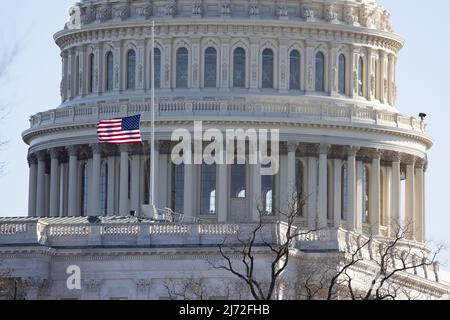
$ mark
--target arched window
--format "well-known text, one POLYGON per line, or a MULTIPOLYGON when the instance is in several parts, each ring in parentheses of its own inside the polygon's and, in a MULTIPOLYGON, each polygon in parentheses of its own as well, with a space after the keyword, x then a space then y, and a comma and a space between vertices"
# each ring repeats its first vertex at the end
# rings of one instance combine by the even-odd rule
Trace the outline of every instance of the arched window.
POLYGON ((88 194, 89 196, 88 183, 89 179, 88 174, 88 165, 87 163, 83 163, 81 169, 81 176, 80 197, 81 195, 80 202, 80 215, 83 216, 87 216, 88 214, 88 194))
POLYGON ((80 61, 79 56, 76 56, 75 67, 75 91, 76 95, 80 95, 81 89, 80 72, 80 61))
POLYGON ((262 54, 262 88, 265 89, 273 89, 274 87, 274 55, 272 50, 270 49, 265 49, 262 54))
POLYGON ((113 89, 113 75, 114 61, 113 54, 112 52, 108 52, 106 56, 106 91, 112 91, 113 89))
POLYGON ((234 50, 233 61, 233 87, 236 88, 245 88, 246 76, 246 54, 244 49, 242 48, 238 48, 234 50))
POLYGON ((348 192, 348 169, 347 164, 344 164, 341 169, 341 219, 346 221, 347 217, 348 205, 347 206, 348 192))
POLYGON ((346 59, 344 55, 342 53, 339 57, 339 61, 338 80, 338 90, 340 94, 345 94, 346 92, 346 59))
POLYGON ((300 86, 301 78, 300 79, 301 71, 300 61, 301 59, 300 54, 297 50, 293 50, 290 54, 290 89, 293 90, 300 90, 300 86))
POLYGON ((203 164, 201 167, 201 215, 213 215, 216 213, 215 200, 216 178, 216 165, 209 165, 203 164), (212 203, 214 203, 214 207, 212 207, 212 203), (211 197, 214 196, 214 199, 211 197))
POLYGON ((304 189, 304 182, 305 172, 303 162, 298 159, 296 161, 296 193, 297 209, 301 217, 304 217, 304 207, 306 199, 305 200, 304 189))
POLYGON ((216 211, 216 190, 212 190, 214 191, 211 191, 210 196, 210 210, 211 214, 214 214, 216 211))
POLYGON ((129 50, 127 56, 127 84, 126 88, 129 90, 135 89, 136 85, 136 54, 134 50, 129 50))
MULTIPOLYGON (((155 48, 154 51, 154 59, 155 75, 154 73, 155 88, 160 88, 161 86, 161 51, 159 48, 155 48)), ((151 87, 151 82, 150 85, 151 87)))
POLYGON ((230 193, 232 198, 246 198, 246 165, 244 164, 235 164, 231 165, 231 191, 230 193))
POLYGON ((93 52, 89 57, 89 93, 93 93, 94 89, 94 66, 95 58, 93 52))
POLYGON ((360 96, 364 96, 364 62, 362 57, 360 57, 358 67, 358 95, 360 96))
POLYGON ((369 169, 365 164, 363 167, 363 173, 362 177, 363 189, 362 187, 363 193, 362 197, 363 196, 362 200, 363 206, 362 219, 363 223, 370 223, 369 210, 370 197, 369 193, 370 183, 370 174, 369 169))
POLYGON ((101 165, 100 176, 100 214, 102 215, 106 215, 107 213, 108 192, 108 166, 107 162, 103 161, 101 165))
POLYGON ((316 55, 315 64, 315 91, 322 92, 326 91, 325 90, 325 58, 323 53, 319 51, 316 55))
POLYGON ((183 47, 184 48, 179 48, 177 52, 176 65, 176 87, 179 88, 187 88, 188 86, 188 70, 189 56, 188 51, 187 49, 183 47))
POLYGON ((264 197, 265 211, 267 215, 273 215, 273 192, 272 190, 268 190, 265 194, 264 197))
POLYGON ((211 47, 208 47, 205 52, 204 73, 204 87, 207 88, 215 88, 217 85, 217 52, 215 48, 211 47))
MULTIPOLYGON (((274 182, 275 176, 273 175, 266 175, 262 177, 261 185, 262 189, 263 201, 265 213, 268 215, 272 215, 274 213, 273 200, 273 196, 275 184, 274 182)), ((269 165, 263 165, 263 167, 268 168, 270 168, 271 164, 267 164, 269 165)))

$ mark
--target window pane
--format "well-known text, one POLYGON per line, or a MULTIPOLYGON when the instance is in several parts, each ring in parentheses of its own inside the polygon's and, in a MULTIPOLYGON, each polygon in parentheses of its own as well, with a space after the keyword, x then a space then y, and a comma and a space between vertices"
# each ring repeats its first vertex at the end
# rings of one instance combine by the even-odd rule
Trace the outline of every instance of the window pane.
POLYGON ((173 179, 172 183, 173 187, 172 188, 173 210, 178 213, 183 213, 184 209, 184 164, 182 164, 173 167, 173 179))
POLYGON ((177 52, 177 61, 176 65, 177 69, 176 76, 176 87, 179 88, 187 88, 188 86, 188 50, 185 48, 180 48, 177 52))
POLYGON ((234 198, 245 198, 246 196, 246 165, 244 164, 233 164, 231 167, 231 197, 234 198))
POLYGON ((363 96, 364 86, 364 78, 363 80, 364 72, 364 63, 362 58, 361 57, 359 61, 358 80, 358 94, 361 96, 363 96))
POLYGON ((112 52, 108 52, 106 60, 107 60, 106 81, 106 91, 112 91, 113 89, 113 54, 112 52))
POLYGON ((290 57, 290 89, 293 90, 300 90, 300 55, 298 51, 295 50, 291 52, 290 57))
POLYGON ((263 51, 262 62, 262 88, 267 88, 272 89, 274 86, 274 56, 272 50, 268 49, 267 49, 263 51))
POLYGON ((315 73, 316 77, 315 82, 315 90, 319 92, 324 92, 325 90, 325 68, 324 63, 325 65, 325 60, 324 56, 322 52, 318 52, 316 55, 316 69, 315 73))
POLYGON ((273 214, 273 200, 274 180, 274 176, 270 175, 271 176, 262 176, 261 179, 262 193, 264 197, 263 201, 264 201, 265 208, 265 212, 268 216, 273 214))
POLYGON ((93 92, 94 80, 94 54, 91 54, 89 58, 89 93, 91 93, 93 92))
POLYGON ((209 88, 213 88, 217 86, 217 54, 216 49, 209 47, 205 52, 205 58, 204 87, 209 88))
POLYGON ((346 90, 346 60, 344 55, 340 55, 339 60, 339 65, 338 78, 339 76, 338 83, 338 89, 340 94, 345 94, 346 90))
POLYGON ((205 215, 209 214, 213 215, 216 213, 215 200, 216 178, 216 165, 209 165, 203 164, 201 168, 201 214, 205 215))
POLYGON ((127 89, 135 89, 135 84, 136 80, 135 76, 136 66, 136 55, 134 50, 130 50, 128 53, 127 58, 127 89))
POLYGON ((246 68, 246 54, 244 49, 242 48, 237 48, 234 52, 233 78, 233 87, 238 88, 245 88, 246 68))
MULTIPOLYGON (((160 88, 161 86, 161 52, 159 48, 155 48, 154 51, 154 59, 155 75, 154 73, 155 88, 160 88)), ((152 71, 150 65, 150 80, 152 75, 151 73, 152 71)), ((150 81, 150 88, 151 86, 151 79, 150 81)), ((149 58, 152 59, 152 57, 149 58)))

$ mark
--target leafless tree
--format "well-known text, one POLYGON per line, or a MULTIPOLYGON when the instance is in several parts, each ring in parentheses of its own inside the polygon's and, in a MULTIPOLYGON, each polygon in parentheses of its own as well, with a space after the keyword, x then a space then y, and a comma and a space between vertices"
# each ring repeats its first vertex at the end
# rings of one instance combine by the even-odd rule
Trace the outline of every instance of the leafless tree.
MULTIPOLYGON (((1 48, 7 46, 2 44, 0 49, 0 91, 2 86, 6 80, 8 70, 11 66, 19 51, 19 47, 18 44, 12 46, 8 46, 8 49, 1 48)), ((4 104, 4 101, 0 101, 0 125, 4 121, 8 114, 7 108, 4 104)), ((7 146, 8 141, 2 138, 0 131, 0 152, 7 146)), ((0 177, 4 171, 5 163, 0 161, 0 177)))
POLYGON ((186 279, 167 279, 163 284, 170 300, 209 300, 219 298, 226 300, 231 299, 231 298, 240 300, 244 298, 242 283, 224 280, 216 282, 215 284, 209 283, 205 279, 194 277, 190 277, 186 279))
POLYGON ((406 276, 408 273, 417 274, 421 270, 425 271, 428 267, 433 267, 437 261, 437 257, 443 248, 440 244, 431 256, 426 248, 415 245, 406 238, 410 234, 408 225, 403 227, 396 227, 397 231, 394 236, 383 241, 378 245, 377 252, 374 252, 371 257, 364 257, 363 251, 370 251, 373 247, 373 237, 370 237, 361 244, 357 246, 355 250, 343 259, 343 265, 332 279, 328 288, 328 301, 339 295, 343 295, 353 300, 383 300, 414 299, 418 297, 410 287, 406 276), (372 268, 372 273, 363 282, 370 284, 365 289, 361 289, 361 286, 355 286, 352 272, 352 268, 366 262, 369 269, 372 268))
POLYGON ((302 217, 303 209, 306 203, 306 199, 298 199, 296 194, 294 194, 285 211, 280 210, 276 210, 275 215, 283 224, 284 228, 280 228, 280 233, 275 238, 267 236, 267 227, 274 225, 267 219, 267 212, 260 203, 258 206, 259 220, 255 226, 246 234, 237 234, 237 242, 231 242, 226 239, 219 246, 219 251, 223 262, 219 263, 215 262, 209 262, 215 269, 221 269, 229 272, 245 283, 250 292, 252 297, 256 300, 272 300, 283 273, 287 268, 290 261, 290 254, 296 239, 302 236, 306 236, 318 230, 311 230, 305 231, 297 225, 298 220, 302 217), (257 252, 259 248, 267 249, 270 257, 269 263, 270 267, 266 274, 260 270, 256 271, 256 265, 258 261, 257 252))

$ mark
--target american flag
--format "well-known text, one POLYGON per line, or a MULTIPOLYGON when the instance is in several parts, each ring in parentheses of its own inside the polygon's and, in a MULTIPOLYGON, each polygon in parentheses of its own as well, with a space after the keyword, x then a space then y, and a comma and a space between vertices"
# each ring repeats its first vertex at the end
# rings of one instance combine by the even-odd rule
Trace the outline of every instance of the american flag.
POLYGON ((116 144, 129 144, 142 143, 142 139, 140 129, 140 123, 141 115, 128 117, 112 119, 113 120, 101 120, 97 127, 99 142, 105 143, 116 144))

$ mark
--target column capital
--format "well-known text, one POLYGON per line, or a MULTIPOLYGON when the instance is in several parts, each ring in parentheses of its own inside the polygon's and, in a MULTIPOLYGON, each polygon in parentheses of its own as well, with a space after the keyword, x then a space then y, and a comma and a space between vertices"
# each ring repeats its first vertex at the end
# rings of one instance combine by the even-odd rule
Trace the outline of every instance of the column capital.
POLYGON ((296 152, 299 146, 299 144, 295 142, 292 142, 288 141, 287 144, 287 148, 288 152, 296 152))
POLYGON ((35 153, 36 156, 38 161, 45 161, 47 158, 47 151, 45 150, 40 150, 35 153))
POLYGON ((415 163, 415 167, 416 169, 420 169, 424 170, 425 168, 426 163, 426 159, 422 158, 417 158, 415 163))
POLYGON ((347 146, 345 149, 348 156, 351 157, 349 156, 355 157, 359 151, 360 149, 360 147, 352 146, 347 146))
POLYGON ((122 144, 124 145, 120 145, 119 148, 120 153, 129 153, 131 150, 130 146, 126 144, 122 144))
POLYGON ((390 154, 390 160, 393 162, 401 162, 402 158, 402 154, 397 152, 390 154))
POLYGON ((93 154, 98 154, 103 152, 104 151, 104 147, 103 145, 98 143, 99 144, 91 144, 90 146, 93 154))
POLYGON ((322 155, 328 155, 328 153, 329 153, 331 149, 331 145, 327 144, 320 144, 318 148, 318 153, 322 155))
POLYGON ((78 156, 79 150, 79 146, 69 146, 65 149, 67 149, 69 156, 74 157, 74 156, 78 156))
POLYGON ((415 164, 418 158, 416 156, 412 155, 404 155, 402 158, 402 160, 406 165, 415 166, 415 164))
POLYGON ((61 148, 53 148, 48 151, 48 152, 52 160, 53 159, 59 159, 61 155, 61 150, 62 152, 61 148))
POLYGON ((370 149, 368 153, 370 157, 374 160, 374 159, 378 160, 382 159, 381 158, 384 153, 384 151, 380 149, 370 149))
POLYGON ((34 165, 32 164, 37 164, 37 158, 36 154, 32 153, 30 153, 27 158, 27 159, 29 166, 34 165))

